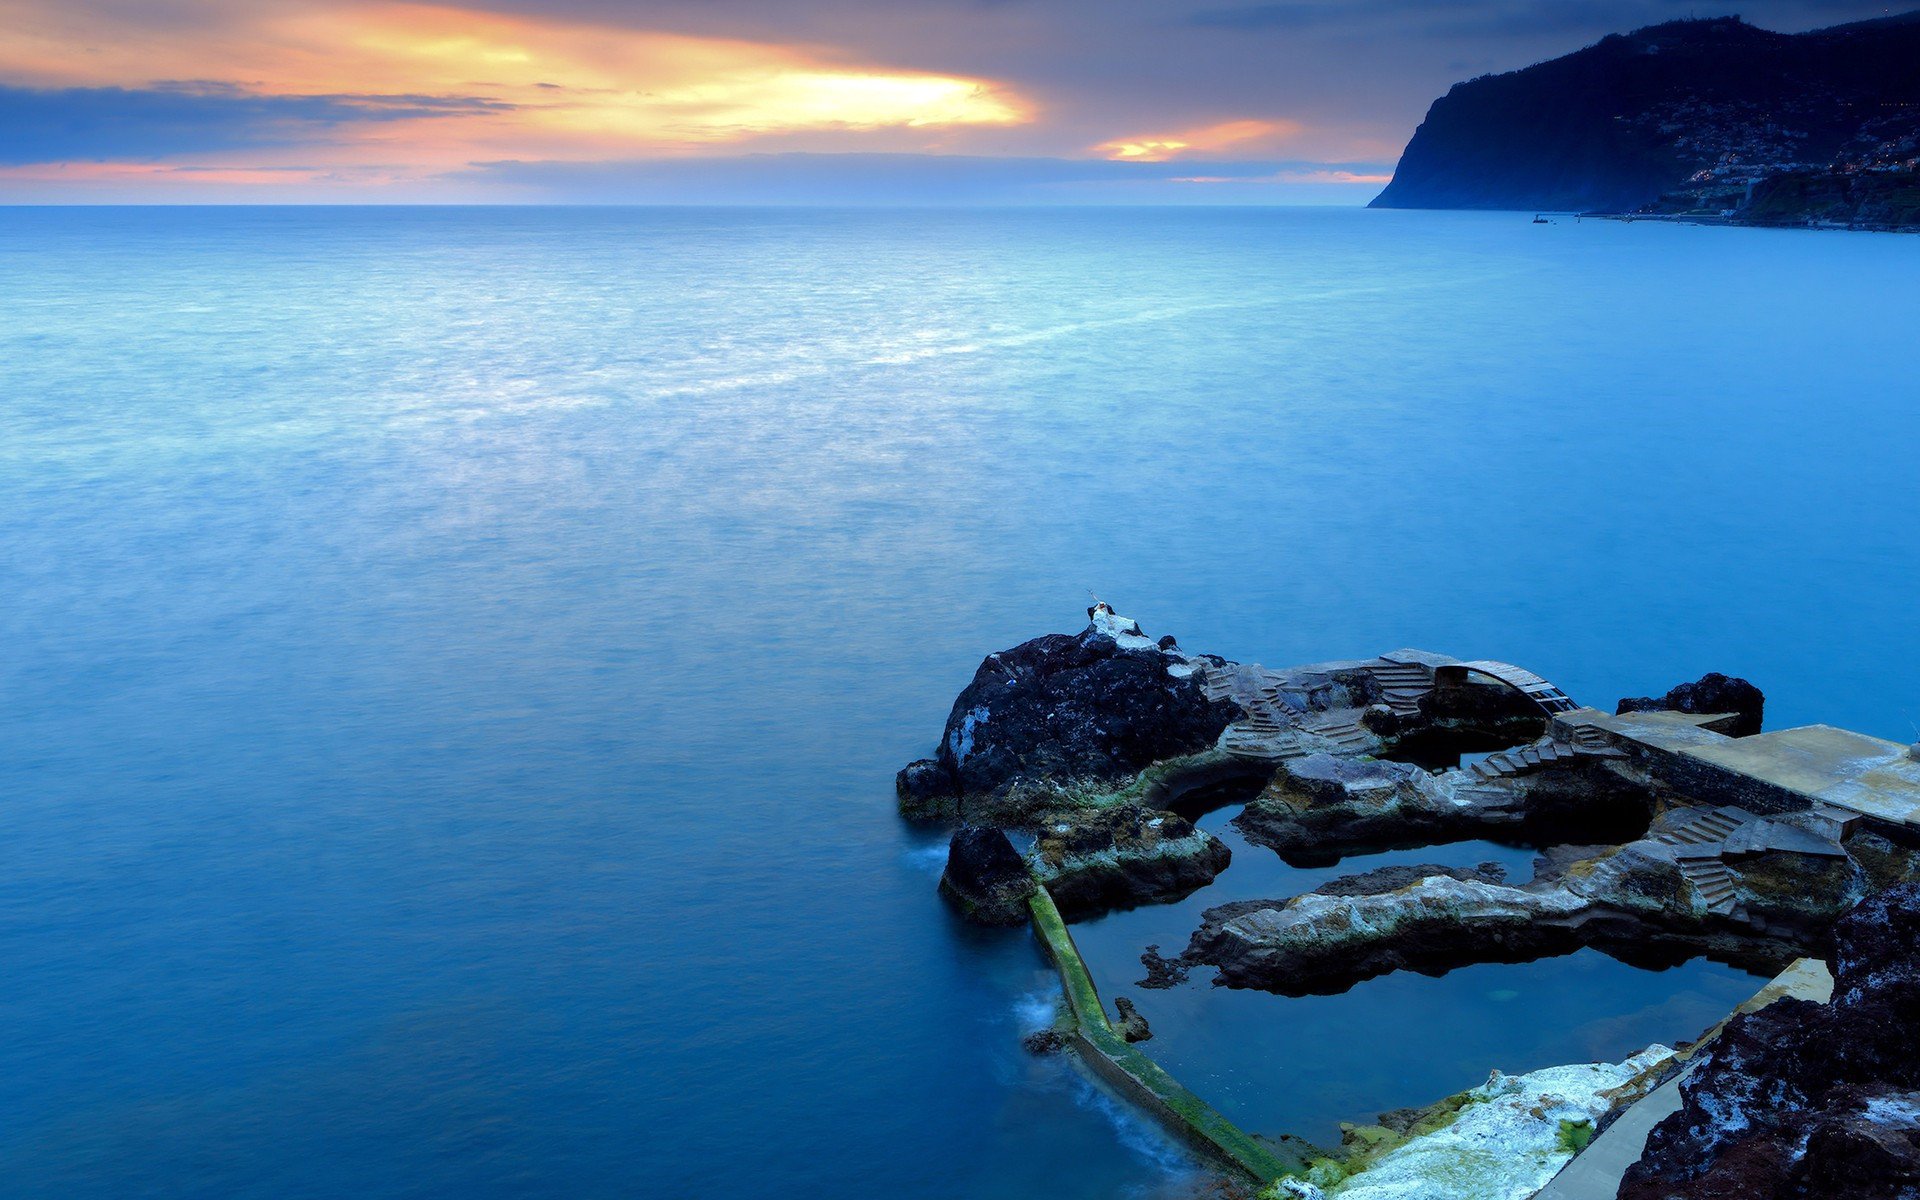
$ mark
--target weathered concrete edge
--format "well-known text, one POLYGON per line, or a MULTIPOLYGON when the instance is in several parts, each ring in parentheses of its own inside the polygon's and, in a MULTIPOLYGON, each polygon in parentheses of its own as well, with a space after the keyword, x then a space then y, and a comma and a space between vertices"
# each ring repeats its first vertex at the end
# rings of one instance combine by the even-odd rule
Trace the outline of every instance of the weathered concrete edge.
MULTIPOLYGON (((1534 1200, 1614 1200, 1625 1170, 1640 1158, 1653 1126, 1680 1107, 1679 1085, 1687 1073, 1685 1069, 1634 1104, 1534 1196, 1534 1200)), ((1685 1054, 1695 1060, 1735 1015, 1757 1011, 1779 999, 1790 997, 1826 1002, 1831 996, 1833 980, 1824 963, 1813 959, 1799 959, 1701 1037, 1685 1054)))
POLYGON ((1120 1036, 1112 1028, 1090 974, 1052 898, 1044 887, 1038 887, 1028 901, 1034 929, 1057 969, 1073 1022, 1072 1041, 1086 1063, 1100 1078, 1161 1121, 1174 1135, 1206 1156, 1262 1184, 1305 1171, 1305 1161, 1285 1159, 1237 1127, 1120 1036))

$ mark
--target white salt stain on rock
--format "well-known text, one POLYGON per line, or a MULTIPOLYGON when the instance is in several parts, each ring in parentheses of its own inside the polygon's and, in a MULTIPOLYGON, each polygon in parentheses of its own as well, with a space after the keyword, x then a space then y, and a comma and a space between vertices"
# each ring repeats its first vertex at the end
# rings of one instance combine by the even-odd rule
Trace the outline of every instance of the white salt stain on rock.
POLYGON ((1096 605, 1092 615, 1091 626, 1094 631, 1110 638, 1123 649, 1157 649, 1157 643, 1144 635, 1136 621, 1118 615, 1104 605, 1096 605))
POLYGON ((960 727, 950 735, 949 747, 953 754, 956 764, 963 763, 972 749, 974 730, 986 721, 989 715, 989 710, 983 706, 972 708, 965 716, 960 727))
POLYGON ((1383 1153, 1359 1172, 1337 1180, 1338 1170, 1318 1169, 1319 1181, 1284 1180, 1264 1194, 1290 1200, 1525 1200, 1543 1188, 1573 1156, 1573 1144, 1611 1110, 1636 1098, 1674 1051, 1657 1044, 1619 1064, 1581 1064, 1548 1068, 1515 1077, 1495 1071, 1485 1086, 1471 1090, 1453 1122, 1383 1153))

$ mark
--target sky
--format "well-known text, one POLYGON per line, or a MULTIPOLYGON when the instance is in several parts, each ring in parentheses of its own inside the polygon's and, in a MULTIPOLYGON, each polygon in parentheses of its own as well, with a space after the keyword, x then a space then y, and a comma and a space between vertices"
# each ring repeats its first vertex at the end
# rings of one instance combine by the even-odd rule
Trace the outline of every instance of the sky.
POLYGON ((1562 55, 1607 34, 1678 17, 1736 11, 1765 28, 1795 31, 1904 10, 1846 0, 1752 0, 1722 9, 1686 0, 494 0, 447 4, 298 0, 0 0, 0 203, 672 203, 705 204, 1363 203, 1380 189, 1428 105, 1454 82, 1562 55))

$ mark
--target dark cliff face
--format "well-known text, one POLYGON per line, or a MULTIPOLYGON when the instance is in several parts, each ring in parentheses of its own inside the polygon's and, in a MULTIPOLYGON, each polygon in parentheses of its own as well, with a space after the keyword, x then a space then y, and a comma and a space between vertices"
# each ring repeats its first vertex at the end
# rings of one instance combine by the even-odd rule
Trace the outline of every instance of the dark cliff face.
POLYGON ((1460 84, 1434 103, 1374 207, 1516 209, 1630 212, 1656 206, 1675 191, 1719 191, 1696 199, 1712 205, 1740 203, 1753 177, 1799 169, 1912 170, 1920 139, 1920 12, 1903 17, 1795 35, 1771 33, 1730 18, 1670 23, 1612 37, 1561 59, 1460 84))
POLYGON ((1906 1200, 1920 1194, 1920 1057, 1912 1052, 1920 1024, 1920 886, 1908 883, 1867 899, 1834 927, 1834 997, 1828 1006, 1787 999, 1732 1021, 1681 1089, 1683 1106, 1653 1128, 1644 1157, 1626 1171, 1619 1200, 1906 1200))

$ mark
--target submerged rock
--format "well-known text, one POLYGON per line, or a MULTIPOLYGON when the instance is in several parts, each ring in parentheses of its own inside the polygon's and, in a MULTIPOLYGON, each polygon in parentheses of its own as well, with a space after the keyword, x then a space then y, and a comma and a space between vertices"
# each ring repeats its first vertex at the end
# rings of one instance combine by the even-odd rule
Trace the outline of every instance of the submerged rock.
POLYGON ((1726 713, 1737 714, 1738 718, 1726 731, 1730 736, 1741 737, 1761 732, 1765 698, 1760 689, 1743 678, 1730 677, 1720 673, 1710 673, 1695 682, 1677 685, 1661 697, 1637 697, 1620 699, 1615 712, 1673 711, 1699 715, 1726 713))
POLYGON ((1920 884, 1904 884, 1867 899, 1834 926, 1834 997, 1828 1005, 1788 999, 1731 1020, 1697 1069, 1682 1083, 1682 1107, 1654 1128, 1642 1159, 1626 1172, 1620 1200, 1884 1200, 1909 1200, 1920 1195, 1920 1058, 1912 1050, 1920 1029, 1920 884))
POLYGON ((1029 1033, 1022 1038, 1023 1047, 1029 1052, 1037 1056, 1048 1056, 1059 1052, 1066 1046, 1066 1039, 1059 1031, 1049 1028, 1029 1033))
POLYGON ((1138 1012, 1132 1001, 1124 996, 1115 1000, 1115 1006, 1119 1019, 1115 1027, 1126 1042, 1133 1043, 1150 1040, 1153 1035, 1146 1018, 1138 1012))
POLYGON ((1190 971, 1179 958, 1169 959, 1162 955, 1158 943, 1148 945, 1140 958, 1146 972, 1145 977, 1137 982, 1136 986, 1147 989, 1167 989, 1186 982, 1190 971))
POLYGON ((1017 925, 1028 919, 1026 902, 1036 886, 1031 870, 1001 830, 967 825, 956 831, 950 841, 947 863, 940 882, 940 891, 971 920, 987 925, 1017 925))
POLYGON ((911 763, 896 779, 902 811, 912 817, 954 817, 1018 824, 1072 788, 1110 788, 1130 780, 1153 763, 1209 749, 1239 710, 1231 703, 1208 700, 1196 679, 1195 661, 1174 647, 1164 648, 1141 633, 1138 626, 1101 605, 1090 611, 1092 621, 1078 636, 1048 635, 987 657, 952 707, 936 758, 911 763))
POLYGON ((1109 910, 1180 899, 1207 885, 1229 865, 1232 853, 1223 842, 1177 815, 1127 804, 1094 811, 1068 814, 1044 826, 1035 850, 1035 873, 1046 886, 1064 917, 1071 920, 1109 910))

